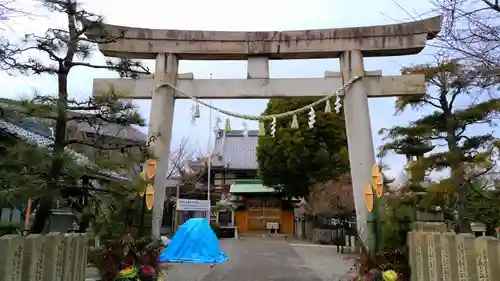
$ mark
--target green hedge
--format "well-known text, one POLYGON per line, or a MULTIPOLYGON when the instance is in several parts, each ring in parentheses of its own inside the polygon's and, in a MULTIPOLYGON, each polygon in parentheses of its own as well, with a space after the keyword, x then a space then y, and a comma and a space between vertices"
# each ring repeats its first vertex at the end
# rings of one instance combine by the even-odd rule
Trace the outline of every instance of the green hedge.
POLYGON ((21 229, 21 225, 20 223, 4 222, 0 221, 0 236, 12 234, 18 234, 21 229))

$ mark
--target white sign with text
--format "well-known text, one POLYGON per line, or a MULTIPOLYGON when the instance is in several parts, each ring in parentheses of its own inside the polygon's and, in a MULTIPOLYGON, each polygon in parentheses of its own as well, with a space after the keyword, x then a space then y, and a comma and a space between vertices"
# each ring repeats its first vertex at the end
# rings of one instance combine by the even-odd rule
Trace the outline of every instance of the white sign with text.
POLYGON ((185 199, 178 199, 177 202, 177 208, 175 208, 179 211, 208 211, 210 207, 210 204, 208 200, 185 199))

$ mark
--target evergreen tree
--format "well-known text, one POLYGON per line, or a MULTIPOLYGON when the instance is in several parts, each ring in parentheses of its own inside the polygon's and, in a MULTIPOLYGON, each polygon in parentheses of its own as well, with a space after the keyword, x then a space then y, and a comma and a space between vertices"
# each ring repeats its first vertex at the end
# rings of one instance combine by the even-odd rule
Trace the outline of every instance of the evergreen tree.
MULTIPOLYGON (((52 75, 57 77, 57 93, 55 97, 50 95, 38 96, 30 102, 24 104, 26 114, 45 120, 52 120, 55 128, 54 143, 50 148, 51 158, 50 169, 46 175, 47 187, 51 192, 44 192, 37 201, 37 211, 32 230, 36 233, 42 232, 44 228, 55 198, 55 194, 61 191, 62 179, 65 169, 67 147, 76 143, 76 140, 67 140, 69 121, 97 123, 102 122, 108 122, 127 126, 134 124, 144 125, 138 113, 133 110, 130 103, 119 101, 119 97, 116 93, 100 98, 94 98, 84 101, 73 100, 68 97, 68 76, 73 68, 80 67, 117 71, 123 77, 135 77, 142 73, 149 73, 148 69, 144 67, 138 62, 123 58, 116 61, 109 60, 101 66, 88 62, 95 44, 103 44, 116 42, 122 38, 124 34, 112 35, 105 30, 102 23, 103 18, 85 10, 74 0, 42 0, 43 6, 52 12, 64 14, 67 19, 66 29, 50 28, 43 35, 27 34, 23 43, 3 42, 1 48, 3 54, 0 58, 0 67, 12 74, 18 72, 29 75, 52 75), (100 32, 100 36, 88 38, 83 34, 90 29, 100 32), (32 51, 39 51, 34 57, 32 51), (80 114, 70 114, 71 110, 80 114)), ((113 144, 105 143, 87 143, 79 141, 81 145, 93 146, 100 150, 115 150, 122 151, 131 145, 120 143, 113 144)))
POLYGON ((500 226, 500 207, 498 203, 500 199, 500 188, 497 183, 490 184, 482 178, 479 178, 471 182, 471 188, 469 189, 468 196, 469 203, 467 206, 470 219, 476 222, 480 222, 484 224, 486 228, 486 235, 491 236, 496 236, 496 227, 500 226))
POLYGON ((440 62, 434 65, 422 65, 403 69, 403 74, 425 74, 428 90, 425 95, 418 97, 399 97, 396 102, 396 109, 399 113, 408 107, 415 109, 433 109, 432 112, 412 122, 407 126, 397 126, 387 129, 382 129, 380 133, 385 135, 385 139, 389 141, 380 148, 382 155, 389 151, 397 151, 411 138, 418 138, 426 149, 430 148, 426 141, 430 141, 437 147, 410 165, 409 169, 415 184, 431 172, 450 170, 449 177, 433 184, 425 190, 435 190, 445 206, 450 207, 455 219, 457 231, 462 232, 471 232, 470 225, 467 213, 467 196, 471 181, 481 175, 492 166, 498 143, 492 133, 477 134, 479 125, 494 125, 493 119, 500 108, 500 99, 492 98, 486 99, 478 97, 480 92, 484 90, 484 81, 491 78, 482 76, 481 72, 477 72, 456 62, 440 62))
MULTIPOLYGON (((342 174, 349 172, 349 164, 347 150, 347 140, 343 113, 324 113, 324 104, 315 107, 316 121, 312 129, 307 126, 308 114, 297 115, 299 125, 298 129, 291 128, 291 118, 277 119, 276 134, 274 138, 270 135, 270 123, 266 124, 266 135, 259 138, 257 150, 257 157, 259 165, 259 174, 264 184, 285 192, 289 196, 306 197, 310 194, 310 189, 314 184, 338 178, 342 174)), ((296 99, 270 100, 264 113, 268 115, 281 113, 303 107, 315 101, 315 99, 307 98, 296 99)))

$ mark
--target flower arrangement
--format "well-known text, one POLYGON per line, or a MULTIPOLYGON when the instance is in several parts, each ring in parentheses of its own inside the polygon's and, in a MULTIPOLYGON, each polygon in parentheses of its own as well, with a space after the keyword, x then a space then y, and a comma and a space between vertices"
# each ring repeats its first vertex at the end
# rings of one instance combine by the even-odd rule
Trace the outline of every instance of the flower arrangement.
POLYGON ((146 265, 141 266, 138 268, 132 265, 126 265, 119 273, 119 281, 162 281, 161 275, 152 266, 146 265))
POLYGON ((358 277, 357 281, 397 281, 398 279, 398 274, 393 270, 389 270, 383 271, 383 272, 377 269, 371 269, 370 271, 363 276, 359 277, 358 277))

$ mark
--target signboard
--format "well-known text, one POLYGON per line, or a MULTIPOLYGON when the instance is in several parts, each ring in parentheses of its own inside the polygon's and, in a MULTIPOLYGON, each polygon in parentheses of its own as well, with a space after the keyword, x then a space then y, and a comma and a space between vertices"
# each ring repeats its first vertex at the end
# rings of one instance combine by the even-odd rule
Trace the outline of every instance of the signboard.
POLYGON ((210 204, 208 200, 185 199, 178 199, 176 209, 179 211, 208 211, 210 207, 210 204))
POLYGON ((279 223, 275 222, 266 222, 266 229, 269 230, 278 230, 279 228, 279 223))

